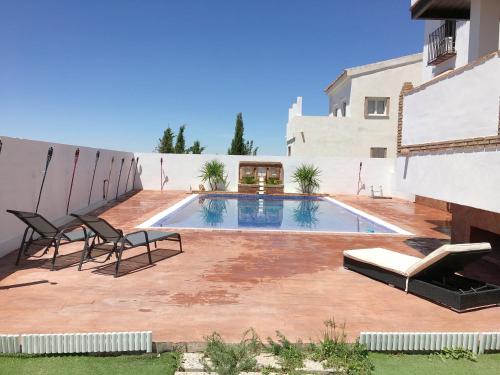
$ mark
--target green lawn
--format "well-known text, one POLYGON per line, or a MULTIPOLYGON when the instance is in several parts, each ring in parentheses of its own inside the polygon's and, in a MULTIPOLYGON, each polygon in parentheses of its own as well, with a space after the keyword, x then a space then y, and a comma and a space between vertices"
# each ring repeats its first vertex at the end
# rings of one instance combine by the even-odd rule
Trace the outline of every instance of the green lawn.
POLYGON ((178 365, 175 354, 165 353, 158 357, 156 354, 112 356, 42 356, 38 357, 30 356, 18 356, 4 355, 0 356, 0 375, 20 374, 41 375, 78 375, 82 374, 103 375, 134 375, 138 374, 157 375, 173 375, 178 365))
MULTIPOLYGON (((154 375, 158 374, 165 375, 173 375, 177 365, 176 355, 169 353, 165 353, 160 356, 154 355, 133 355, 97 357, 87 356, 42 356, 38 357, 18 355, 0 355, 0 375, 7 375, 14 374, 49 375, 70 374, 75 375, 84 374, 101 375, 143 374, 154 375)), ((476 363, 466 360, 453 360, 449 359, 445 361, 436 356, 422 355, 394 355, 375 353, 370 353, 370 357, 375 365, 374 374, 393 375, 410 375, 417 374, 434 375, 449 374, 458 375, 465 374, 470 375, 479 374, 483 375, 494 374, 500 374, 500 354, 481 355, 476 363)))
POLYGON ((480 355, 477 362, 473 362, 465 359, 457 360, 448 359, 444 361, 437 356, 421 355, 395 355, 376 353, 370 353, 370 357, 375 365, 375 369, 374 374, 387 375, 412 375, 416 374, 435 375, 449 375, 447 374, 460 375, 465 374, 469 375, 482 374, 480 375, 500 374, 500 354, 492 354, 480 355))

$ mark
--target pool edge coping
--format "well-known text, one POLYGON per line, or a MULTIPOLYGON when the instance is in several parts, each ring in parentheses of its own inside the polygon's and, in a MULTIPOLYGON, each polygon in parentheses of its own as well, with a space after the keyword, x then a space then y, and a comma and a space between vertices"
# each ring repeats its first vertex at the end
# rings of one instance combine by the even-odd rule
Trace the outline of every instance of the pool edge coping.
POLYGON ((160 229, 171 228, 187 230, 202 231, 219 231, 242 232, 288 233, 328 234, 363 235, 398 235, 413 236, 416 235, 384 220, 347 204, 328 196, 321 197, 321 199, 328 201, 341 207, 374 223, 382 226, 393 231, 394 233, 345 232, 333 231, 318 231, 296 230, 286 230, 234 228, 207 228, 185 227, 180 228, 176 227, 158 227, 152 226, 161 219, 173 213, 188 204, 201 194, 194 193, 157 214, 135 227, 141 229, 160 229))

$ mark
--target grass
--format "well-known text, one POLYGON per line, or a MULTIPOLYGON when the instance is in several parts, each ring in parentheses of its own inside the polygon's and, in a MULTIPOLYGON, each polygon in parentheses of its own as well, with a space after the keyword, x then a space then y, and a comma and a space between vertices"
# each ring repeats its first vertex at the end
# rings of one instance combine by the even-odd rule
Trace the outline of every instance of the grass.
POLYGON ((156 374, 169 375, 174 374, 177 367, 178 359, 178 355, 171 353, 164 353, 159 356, 155 354, 112 356, 41 356, 19 355, 0 355, 0 374, 4 375, 17 374, 44 375, 65 375, 69 374, 76 375, 82 374, 103 375, 129 375, 141 374, 156 375, 156 374))
POLYGON ((450 374, 457 375, 472 375, 479 374, 483 375, 496 374, 500 374, 500 354, 487 354, 478 356, 477 362, 475 362, 463 359, 459 360, 448 359, 444 360, 439 357, 425 354, 419 355, 403 355, 405 354, 394 355, 378 353, 370 353, 369 356, 375 367, 373 374, 394 375, 398 375, 402 374, 409 375, 418 375, 422 374, 429 375, 446 375, 450 374))
MULTIPOLYGON (((168 375, 174 374, 177 364, 177 355, 170 353, 164 353, 159 356, 149 355, 97 356, 46 356, 12 355, 0 355, 0 374, 10 375, 11 374, 49 375, 70 374, 74 375, 85 374, 110 374, 114 375, 141 374, 153 375, 157 374, 168 375)), ((375 367, 373 374, 393 375, 431 375, 451 374, 458 375, 478 375, 500 374, 500 354, 493 354, 479 355, 477 362, 462 359, 458 360, 449 359, 443 360, 438 356, 425 354, 417 355, 370 353, 369 356, 375 367)))

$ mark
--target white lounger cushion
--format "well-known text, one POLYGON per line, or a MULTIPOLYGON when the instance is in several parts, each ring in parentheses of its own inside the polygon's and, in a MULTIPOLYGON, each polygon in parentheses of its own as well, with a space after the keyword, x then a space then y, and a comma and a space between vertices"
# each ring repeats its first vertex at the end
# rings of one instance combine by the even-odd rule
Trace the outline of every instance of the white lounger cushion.
POLYGON ((382 248, 366 248, 368 249, 348 250, 344 251, 344 256, 358 261, 376 266, 401 275, 407 277, 407 270, 413 265, 418 263, 421 259, 416 257, 407 255, 382 248))
POLYGON ((362 262, 376 266, 393 272, 409 278, 421 272, 421 271, 435 263, 449 254, 454 253, 490 250, 492 246, 488 243, 475 243, 473 244, 464 244, 446 245, 442 246, 428 255, 424 258, 419 258, 407 255, 381 248, 374 248, 351 250, 344 251, 344 256, 362 262))

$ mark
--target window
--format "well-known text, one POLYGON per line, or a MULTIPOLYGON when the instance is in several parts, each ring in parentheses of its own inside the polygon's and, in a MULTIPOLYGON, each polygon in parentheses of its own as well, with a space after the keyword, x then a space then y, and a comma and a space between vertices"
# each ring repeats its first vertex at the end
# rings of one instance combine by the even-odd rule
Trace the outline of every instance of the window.
POLYGON ((343 102, 341 107, 341 111, 342 117, 346 117, 346 113, 347 103, 345 102, 343 102))
POLYGON ((334 108, 333 112, 333 116, 336 117, 338 117, 338 111, 339 109, 338 108, 334 108))
POLYGON ((389 98, 371 98, 367 97, 365 100, 365 117, 388 117, 389 105, 389 98))
POLYGON ((379 147, 374 147, 370 148, 370 157, 373 158, 386 158, 387 156, 387 148, 379 147))
POLYGON ((288 146, 288 156, 291 156, 291 146, 288 146))

